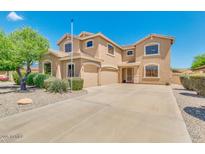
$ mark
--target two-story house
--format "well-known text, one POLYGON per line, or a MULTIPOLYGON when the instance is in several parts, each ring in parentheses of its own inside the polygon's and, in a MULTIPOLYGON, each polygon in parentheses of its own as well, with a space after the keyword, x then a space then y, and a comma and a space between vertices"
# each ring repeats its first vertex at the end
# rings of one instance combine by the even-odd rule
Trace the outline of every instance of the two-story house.
POLYGON ((125 46, 121 46, 116 43, 101 33, 97 33, 95 34, 87 32, 83 32, 78 35, 73 37, 73 45, 72 43, 70 34, 65 34, 57 43, 59 47, 59 51, 54 51, 49 48, 49 52, 45 55, 43 57, 39 64, 39 68, 40 72, 50 74, 59 78, 68 78, 72 76, 76 77, 80 77, 84 79, 84 87, 103 85, 111 84, 116 83, 140 83, 161 84, 165 84, 170 83, 171 79, 170 58, 170 52, 171 46, 174 42, 174 38, 169 36, 165 36, 154 34, 152 34, 142 39, 131 45, 125 46), (73 57, 71 61, 71 59, 71 52, 73 57))

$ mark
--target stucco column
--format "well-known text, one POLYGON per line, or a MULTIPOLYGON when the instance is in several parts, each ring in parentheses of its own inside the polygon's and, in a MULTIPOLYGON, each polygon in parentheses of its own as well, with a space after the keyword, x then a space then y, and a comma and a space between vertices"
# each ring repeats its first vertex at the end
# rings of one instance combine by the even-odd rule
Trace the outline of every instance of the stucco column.
POLYGON ((101 83, 101 68, 99 66, 98 71, 98 84, 100 87, 101 83))
POLYGON ((84 65, 81 66, 80 74, 80 78, 83 78, 84 76, 84 65))
POLYGON ((56 78, 61 79, 62 79, 61 73, 61 69, 60 64, 57 65, 56 78))
POLYGON ((134 69, 134 83, 139 83, 139 76, 140 78, 139 70, 139 66, 135 66, 134 69))
POLYGON ((120 80, 117 82, 122 83, 122 67, 119 67, 119 72, 118 70, 119 76, 118 80, 120 80))

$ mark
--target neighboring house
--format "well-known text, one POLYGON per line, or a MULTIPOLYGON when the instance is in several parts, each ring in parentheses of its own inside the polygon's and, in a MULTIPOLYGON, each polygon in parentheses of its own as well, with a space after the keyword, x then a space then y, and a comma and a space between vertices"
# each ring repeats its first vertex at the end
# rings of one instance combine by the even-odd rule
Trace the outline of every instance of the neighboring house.
POLYGON ((74 44, 72 46, 70 34, 66 34, 58 41, 59 51, 55 51, 51 50, 43 57, 39 64, 39 71, 45 73, 51 74, 56 77, 65 79, 72 76, 84 78, 84 87, 103 85, 117 83, 139 83, 162 84, 170 83, 172 75, 170 67, 170 53, 171 45, 175 42, 173 37, 152 34, 146 37, 131 45, 125 46, 121 46, 111 40, 101 33, 96 33, 96 34, 85 32, 81 32, 78 36, 74 36, 73 39, 74 44), (72 47, 73 49, 73 59, 71 63, 71 57, 72 47))
POLYGON ((172 69, 172 76, 171 83, 176 84, 181 84, 180 77, 182 74, 191 74, 192 73, 191 69, 187 68, 185 69, 172 69))
POLYGON ((201 74, 205 73, 205 65, 198 67, 194 69, 192 69, 193 73, 197 73, 201 74))

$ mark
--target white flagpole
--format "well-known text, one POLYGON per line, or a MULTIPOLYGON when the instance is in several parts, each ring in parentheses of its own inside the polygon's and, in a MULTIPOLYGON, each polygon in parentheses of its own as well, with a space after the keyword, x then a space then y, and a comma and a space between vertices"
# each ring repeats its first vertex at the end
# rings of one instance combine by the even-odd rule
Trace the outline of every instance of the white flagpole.
POLYGON ((74 74, 72 74, 73 70, 73 66, 72 68, 73 64, 73 53, 74 47, 73 34, 73 19, 71 19, 71 93, 72 91, 72 85, 73 87, 72 83, 72 81, 73 83, 72 78, 74 74))

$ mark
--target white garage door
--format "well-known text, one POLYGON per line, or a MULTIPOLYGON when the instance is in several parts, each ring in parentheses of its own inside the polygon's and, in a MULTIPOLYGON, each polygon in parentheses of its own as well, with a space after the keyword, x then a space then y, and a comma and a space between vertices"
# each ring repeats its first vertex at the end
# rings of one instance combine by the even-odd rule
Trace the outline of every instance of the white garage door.
POLYGON ((85 65, 84 68, 84 87, 98 86, 98 68, 94 65, 85 65))
POLYGON ((105 85, 110 84, 118 83, 118 71, 117 70, 109 69, 102 69, 101 72, 101 85, 105 85))

